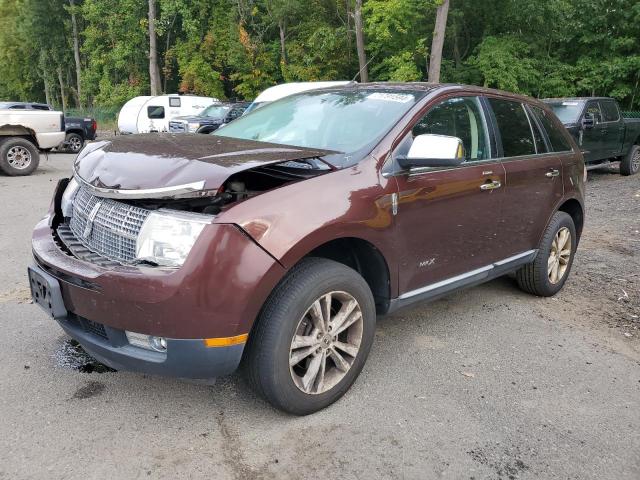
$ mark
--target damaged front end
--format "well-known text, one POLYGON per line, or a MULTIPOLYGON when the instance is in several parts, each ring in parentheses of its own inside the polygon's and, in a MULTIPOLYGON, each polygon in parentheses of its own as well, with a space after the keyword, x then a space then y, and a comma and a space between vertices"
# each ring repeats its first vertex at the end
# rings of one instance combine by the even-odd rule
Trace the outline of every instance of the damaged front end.
POLYGON ((56 214, 52 226, 60 247, 70 255, 106 267, 141 264, 172 268, 181 266, 204 228, 213 222, 216 216, 238 204, 274 189, 330 172, 335 168, 320 158, 325 152, 249 141, 200 136, 185 150, 184 137, 178 145, 172 136, 154 136, 152 144, 149 137, 131 143, 131 139, 94 144, 78 158, 74 167, 74 176, 56 201, 56 214))

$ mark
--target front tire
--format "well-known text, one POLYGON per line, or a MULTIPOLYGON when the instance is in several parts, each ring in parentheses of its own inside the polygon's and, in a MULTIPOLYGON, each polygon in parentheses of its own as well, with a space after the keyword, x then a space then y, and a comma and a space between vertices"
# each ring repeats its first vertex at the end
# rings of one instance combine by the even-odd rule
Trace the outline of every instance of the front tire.
POLYGON ((376 315, 373 296, 366 282, 356 271, 340 263, 320 258, 306 258, 296 265, 269 297, 251 334, 247 348, 246 366, 249 381, 253 389, 278 409, 297 415, 310 414, 331 405, 348 390, 363 368, 374 338, 376 315))
POLYGON ((29 175, 35 171, 39 163, 39 154, 38 150, 34 144, 28 140, 20 137, 15 138, 8 138, 0 141, 0 169, 6 174, 10 176, 22 176, 29 175))
POLYGON ((633 145, 628 153, 622 160, 620 164, 620 175, 627 176, 637 174, 640 169, 640 146, 636 145, 633 145))
POLYGON ((523 291, 539 296, 546 297, 552 296, 561 290, 569 275, 575 254, 577 241, 575 225, 571 215, 560 211, 555 213, 545 231, 539 246, 538 253, 534 261, 520 268, 516 273, 516 279, 519 286, 523 291))

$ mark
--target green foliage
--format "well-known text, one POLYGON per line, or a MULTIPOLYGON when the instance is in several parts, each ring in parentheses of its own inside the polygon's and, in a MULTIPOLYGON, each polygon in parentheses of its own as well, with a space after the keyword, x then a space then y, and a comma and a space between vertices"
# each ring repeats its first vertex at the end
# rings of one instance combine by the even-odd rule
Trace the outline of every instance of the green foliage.
MULTIPOLYGON (((485 85, 536 96, 611 95, 620 100, 625 108, 638 110, 640 101, 640 3, 621 0, 452 0, 442 61, 442 81, 485 85)), ((158 10, 156 25, 163 90, 228 98, 252 98, 265 88, 281 82, 350 79, 359 71, 354 30, 354 0, 157 0, 158 10)), ((83 105, 114 110, 131 97, 149 93, 147 0, 75 0, 72 8, 69 0, 0 0, 0 99, 45 101, 45 84, 49 100, 59 107, 63 98, 72 106, 77 99, 70 12, 75 12, 80 32, 83 105)), ((443 0, 364 0, 363 12, 365 40, 371 80, 418 81, 426 79, 436 8, 443 0)))

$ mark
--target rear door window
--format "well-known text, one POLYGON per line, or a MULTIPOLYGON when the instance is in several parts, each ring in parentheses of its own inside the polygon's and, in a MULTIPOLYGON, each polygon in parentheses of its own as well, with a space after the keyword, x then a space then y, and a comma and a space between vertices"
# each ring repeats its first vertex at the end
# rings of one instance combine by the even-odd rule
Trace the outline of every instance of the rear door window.
POLYGON ((512 157, 536 154, 536 147, 530 122, 524 107, 520 102, 493 98, 487 98, 492 108, 500 135, 502 143, 504 157, 512 157))
POLYGON ((544 110, 538 107, 531 107, 535 115, 542 127, 544 129, 551 144, 551 148, 553 152, 560 152, 571 151, 572 147, 566 137, 560 129, 550 118, 551 114, 544 110))
POLYGON ((611 100, 603 100, 599 102, 604 123, 605 122, 617 122, 620 118, 619 111, 617 106, 615 102, 611 100))
POLYGON ((434 134, 452 136, 462 139, 466 161, 482 160, 491 158, 486 125, 478 97, 460 97, 446 100, 430 109, 426 115, 415 125, 412 131, 414 137, 423 134, 434 134))
POLYGON ((151 106, 147 107, 148 117, 148 118, 153 119, 161 119, 165 118, 165 110, 163 106, 151 106))

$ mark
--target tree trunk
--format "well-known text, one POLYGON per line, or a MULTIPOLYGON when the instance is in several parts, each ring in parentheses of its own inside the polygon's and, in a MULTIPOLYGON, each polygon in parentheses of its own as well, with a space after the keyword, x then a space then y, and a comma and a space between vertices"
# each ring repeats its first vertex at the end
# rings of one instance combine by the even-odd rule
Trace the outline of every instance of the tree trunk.
POLYGON ((76 85, 77 101, 77 105, 80 109, 82 107, 81 102, 81 67, 80 58, 79 41, 77 23, 75 11, 75 0, 69 0, 71 8, 72 33, 73 37, 74 58, 75 62, 76 72, 76 85))
POLYGON ((368 70, 363 30, 362 11, 362 0, 356 0, 355 5, 355 19, 356 39, 356 43, 359 62, 359 73, 361 82, 365 83, 368 82, 368 70))
POLYGON ((286 35, 286 25, 284 19, 280 19, 278 23, 279 29, 280 38, 281 54, 281 59, 282 63, 286 65, 288 62, 286 47, 285 39, 286 35))
POLYGON ((65 93, 65 89, 63 75, 62 68, 59 64, 58 69, 58 75, 60 90, 60 92, 62 107, 63 112, 66 112, 67 109, 65 93))
POLYGON ((445 35, 449 5, 449 0, 444 0, 437 10, 436 19, 432 42, 432 43, 428 74, 428 82, 439 83, 440 81, 440 73, 442 57, 442 53, 445 35))
POLYGON ((46 74, 46 72, 43 72, 44 89, 45 97, 45 102, 49 105, 51 105, 51 100, 49 83, 46 74))
POLYGON ((149 46, 149 67, 150 89, 151 96, 159 95, 161 91, 160 74, 158 65, 157 42, 155 29, 156 13, 155 0, 148 0, 148 5, 149 9, 148 12, 149 46))

